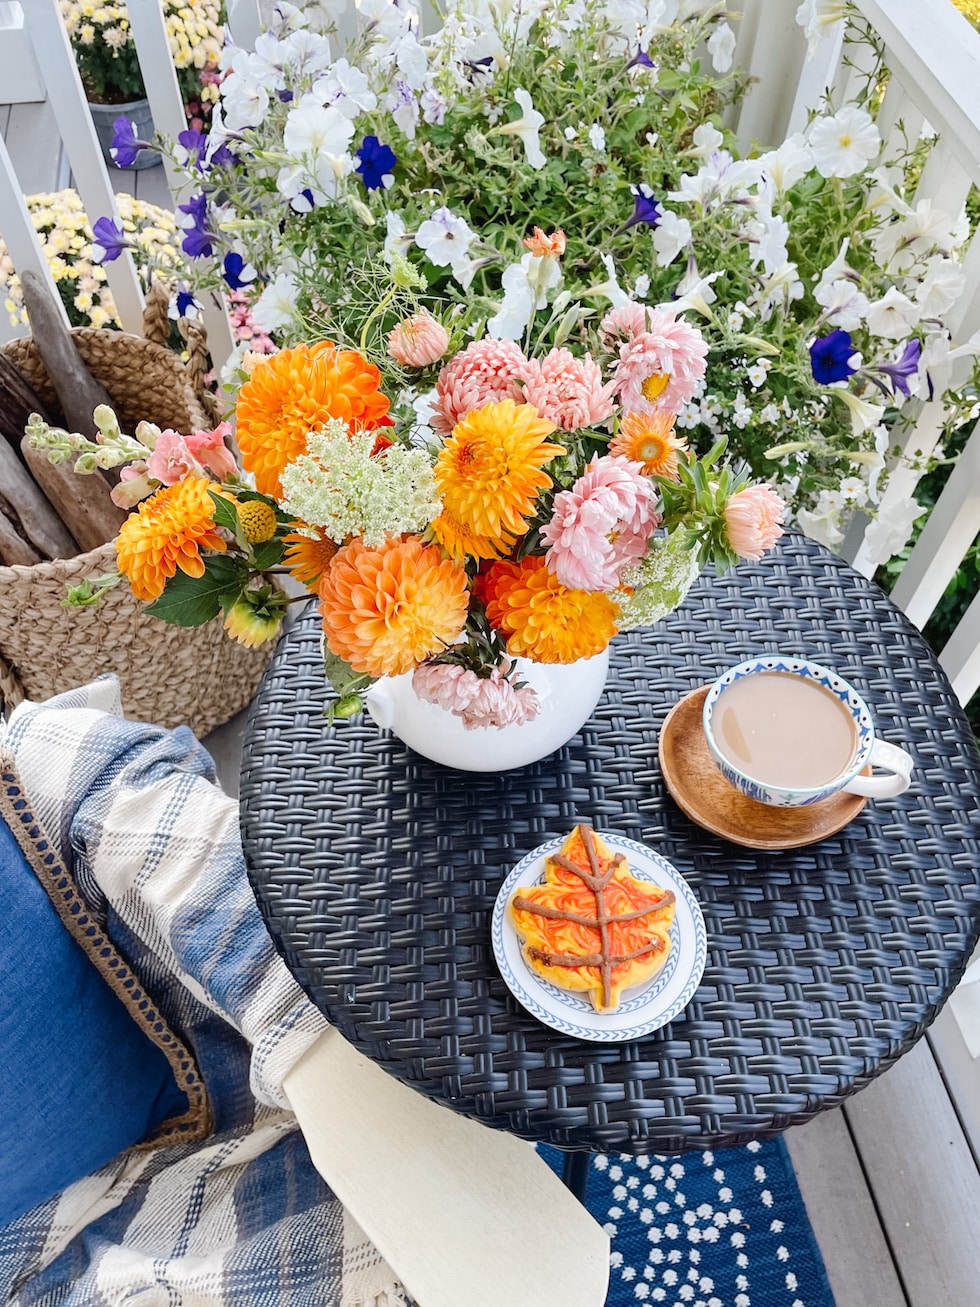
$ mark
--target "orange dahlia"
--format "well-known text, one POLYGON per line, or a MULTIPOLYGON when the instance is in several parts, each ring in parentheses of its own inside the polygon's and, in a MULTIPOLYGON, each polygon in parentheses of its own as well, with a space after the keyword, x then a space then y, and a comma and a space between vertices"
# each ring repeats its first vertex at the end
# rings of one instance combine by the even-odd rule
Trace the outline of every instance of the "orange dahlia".
POLYGON ((213 514, 214 506, 208 490, 219 490, 219 486, 203 477, 190 476, 171 486, 164 487, 142 503, 123 523, 115 542, 119 568, 126 575, 137 598, 146 602, 156 601, 163 592, 167 580, 174 576, 178 567, 189 576, 201 577, 206 569, 199 548, 223 551, 227 546, 216 530, 213 514))
POLYGON ((456 425, 437 457, 434 473, 443 501, 443 512, 432 524, 432 530, 441 545, 459 561, 467 554, 477 558, 498 558, 509 551, 517 538, 527 530, 527 519, 534 514, 536 496, 551 484, 551 477, 542 470, 546 463, 565 452, 564 447, 546 442, 555 424, 541 418, 535 406, 504 399, 471 412, 456 425))
POLYGON ((347 661, 356 672, 375 677, 405 673, 452 642, 462 633, 469 599, 465 569, 445 557, 437 546, 423 544, 416 536, 401 540, 389 538, 382 547, 367 547, 359 537, 339 550, 321 581, 319 591, 326 644, 333 653, 347 661))
POLYGON ((328 538, 321 528, 308 528, 316 534, 308 534, 298 531, 283 536, 284 549, 283 562, 298 582, 316 592, 322 576, 339 548, 334 541, 328 538))
POLYGON ((618 433, 609 444, 609 454, 622 456, 642 465, 644 474, 660 476, 678 481, 678 455, 687 449, 685 438, 677 435, 674 429, 676 415, 662 410, 656 410, 650 413, 630 412, 623 416, 618 433))
POLYGON ((379 391, 380 371, 355 351, 338 349, 332 342, 326 341, 282 350, 262 361, 240 389, 237 405, 237 438, 245 469, 254 473, 258 491, 276 497, 280 492, 280 475, 284 467, 305 452, 308 433, 322 429, 329 419, 341 419, 355 429, 373 429, 387 422, 389 399, 379 391))
POLYGON ((505 636, 508 652, 544 663, 569 663, 601 653, 617 630, 617 609, 608 595, 564 587, 549 571, 544 556, 527 556, 520 563, 496 562, 478 580, 476 589, 484 601, 489 622, 505 636))

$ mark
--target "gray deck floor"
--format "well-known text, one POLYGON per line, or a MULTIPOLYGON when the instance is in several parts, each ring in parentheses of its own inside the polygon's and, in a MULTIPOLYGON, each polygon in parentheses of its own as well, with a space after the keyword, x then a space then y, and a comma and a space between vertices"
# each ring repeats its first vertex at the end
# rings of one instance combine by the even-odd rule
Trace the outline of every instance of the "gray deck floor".
MULTIPOLYGON (((839 1307, 980 1307, 980 1170, 927 1038, 887 1073, 844 1105, 787 1132, 786 1139, 839 1307)), ((70 175, 52 115, 46 105, 0 106, 0 127, 26 194, 68 186, 70 175)), ((225 790, 237 795, 243 713, 206 740, 215 757, 225 790)), ((162 167, 134 172, 110 169, 115 189, 170 207, 162 167)), ((0 340, 11 332, 0 313, 0 340)), ((801 1286, 801 1301, 806 1305, 805 1286, 801 1286)))

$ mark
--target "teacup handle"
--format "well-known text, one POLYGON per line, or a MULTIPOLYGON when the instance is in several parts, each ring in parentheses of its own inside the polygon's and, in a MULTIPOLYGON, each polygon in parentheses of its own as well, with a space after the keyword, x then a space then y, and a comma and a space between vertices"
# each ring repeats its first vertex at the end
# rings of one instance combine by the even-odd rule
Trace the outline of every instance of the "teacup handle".
POLYGON ((902 794, 909 788, 914 761, 911 755, 904 749, 876 738, 867 761, 869 765, 883 767, 892 774, 877 776, 859 775, 842 787, 844 791, 872 798, 889 798, 902 794))

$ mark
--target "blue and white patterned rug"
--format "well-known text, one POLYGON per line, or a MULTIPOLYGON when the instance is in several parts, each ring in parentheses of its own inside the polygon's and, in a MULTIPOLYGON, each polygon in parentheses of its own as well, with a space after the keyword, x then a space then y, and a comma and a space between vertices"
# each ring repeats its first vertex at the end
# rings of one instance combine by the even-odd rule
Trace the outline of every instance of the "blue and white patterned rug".
MULTIPOLYGON (((777 1139, 743 1147, 671 1156, 594 1155, 589 1168, 587 1206, 611 1237, 611 1272, 606 1307, 634 1307, 638 1304, 657 1304, 661 1307, 834 1307, 834 1300, 784 1142, 777 1139)), ((538 1149, 555 1171, 561 1172, 563 1155, 552 1147, 538 1149)))

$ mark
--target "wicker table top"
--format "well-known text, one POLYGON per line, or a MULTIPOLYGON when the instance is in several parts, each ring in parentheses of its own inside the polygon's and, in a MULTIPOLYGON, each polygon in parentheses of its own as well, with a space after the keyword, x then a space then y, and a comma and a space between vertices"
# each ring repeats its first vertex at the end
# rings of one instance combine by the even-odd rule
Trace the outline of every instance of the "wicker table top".
POLYGON ((487 1124, 567 1148, 644 1153, 719 1146, 778 1132, 859 1089, 907 1050, 931 1023, 965 967, 980 928, 980 759, 967 723, 937 662, 915 629, 875 587, 823 548, 789 535, 774 553, 721 579, 703 576, 682 607, 655 628, 616 637, 607 691, 580 735, 550 758, 521 770, 489 775, 456 772, 428 762, 365 719, 326 727, 321 714, 328 695, 318 652, 319 618, 312 605, 282 641, 252 708, 242 769, 241 812, 249 873, 264 916, 288 965, 314 1002, 354 1045, 414 1088, 487 1124), (577 1041, 541 1025, 510 997, 492 957, 488 919, 505 873, 527 852, 581 820, 654 846, 684 874, 702 905, 708 933, 708 966, 692 1002, 670 1025, 634 1043, 598 1045, 577 1041), (829 664, 857 686, 872 707, 880 734, 916 755, 912 788, 901 798, 872 802, 840 834, 793 852, 756 852, 713 837, 684 816, 666 791, 658 766, 658 728, 677 699, 736 662, 760 652, 798 653, 829 664))

